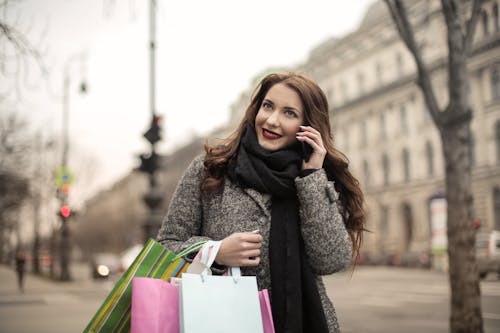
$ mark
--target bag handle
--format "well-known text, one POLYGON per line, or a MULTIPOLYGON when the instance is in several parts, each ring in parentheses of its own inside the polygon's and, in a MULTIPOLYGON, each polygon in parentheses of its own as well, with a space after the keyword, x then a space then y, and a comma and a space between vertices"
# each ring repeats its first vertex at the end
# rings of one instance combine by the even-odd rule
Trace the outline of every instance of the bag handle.
MULTIPOLYGON (((197 255, 191 264, 188 268, 187 273, 196 274, 200 275, 203 282, 204 282, 207 276, 212 274, 210 268, 214 262, 220 248, 222 241, 212 241, 210 240, 203 244, 197 255)), ((232 276, 235 283, 237 283, 241 276, 241 271, 239 267, 229 267, 227 273, 223 274, 227 276, 232 276)))
MULTIPOLYGON (((200 262, 206 266, 206 267, 201 274, 202 278, 202 282, 208 274, 211 266, 214 262, 221 245, 222 241, 209 241, 201 248, 201 258, 200 262)), ((241 276, 241 272, 240 267, 235 266, 233 267, 229 267, 226 276, 232 276, 235 283, 237 283, 241 276)))
POLYGON ((174 259, 178 259, 183 257, 189 254, 194 252, 199 251, 199 249, 203 247, 203 246, 207 241, 203 240, 205 241, 200 241, 191 245, 177 254, 174 259))
POLYGON ((201 249, 201 254, 200 263, 204 264, 207 268, 202 273, 202 274, 210 268, 214 262, 220 248, 221 242, 222 241, 207 241, 201 249))

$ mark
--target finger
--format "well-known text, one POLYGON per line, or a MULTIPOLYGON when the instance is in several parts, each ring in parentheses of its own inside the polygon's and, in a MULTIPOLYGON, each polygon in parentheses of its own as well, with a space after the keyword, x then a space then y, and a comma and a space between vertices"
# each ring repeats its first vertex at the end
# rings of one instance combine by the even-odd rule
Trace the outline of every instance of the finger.
POLYGON ((300 137, 305 136, 310 138, 318 142, 323 142, 323 140, 321 137, 321 133, 317 132, 308 132, 304 131, 302 132, 298 132, 297 135, 298 136, 300 137))
POLYGON ((252 258, 248 258, 241 260, 239 266, 255 266, 259 265, 260 261, 260 257, 256 257, 252 258))
POLYGON ((256 243, 246 242, 241 244, 241 249, 245 251, 250 251, 260 249, 262 245, 262 243, 256 243))
POLYGON ((320 133, 309 132, 303 131, 304 132, 299 132, 297 133, 297 137, 308 137, 312 139, 319 144, 323 144, 323 141, 320 133))
POLYGON ((252 243, 261 243, 263 238, 262 239, 262 235, 253 233, 244 233, 243 236, 244 241, 252 243))
POLYGON ((324 149, 322 145, 321 147, 317 142, 310 138, 306 136, 300 136, 302 137, 297 137, 298 140, 302 142, 306 142, 308 144, 312 147, 314 151, 321 151, 321 149, 324 149))
POLYGON ((258 249, 254 249, 256 250, 251 250, 243 252, 242 254, 242 258, 249 258, 260 257, 261 251, 258 249))
POLYGON ((321 133, 317 130, 314 128, 310 126, 300 126, 300 128, 302 131, 315 133, 316 134, 321 135, 321 133))

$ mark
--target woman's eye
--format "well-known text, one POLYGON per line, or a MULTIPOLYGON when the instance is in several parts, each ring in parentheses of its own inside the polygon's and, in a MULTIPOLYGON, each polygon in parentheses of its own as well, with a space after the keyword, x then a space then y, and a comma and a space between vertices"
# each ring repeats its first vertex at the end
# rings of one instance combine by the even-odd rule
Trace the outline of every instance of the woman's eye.
POLYGON ((265 102, 262 104, 262 108, 266 110, 272 109, 271 108, 271 104, 267 102, 265 102))
POLYGON ((290 110, 285 110, 285 114, 290 117, 297 117, 297 115, 294 111, 290 110))

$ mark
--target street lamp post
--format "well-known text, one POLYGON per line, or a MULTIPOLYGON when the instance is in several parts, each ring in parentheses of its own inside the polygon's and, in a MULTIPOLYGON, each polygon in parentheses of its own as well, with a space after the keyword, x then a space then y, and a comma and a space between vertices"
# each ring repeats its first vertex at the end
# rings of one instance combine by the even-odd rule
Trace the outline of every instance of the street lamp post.
POLYGON ((155 109, 156 95, 156 79, 155 75, 156 59, 155 55, 156 47, 156 0, 151 0, 150 3, 150 97, 151 123, 150 128, 145 132, 144 136, 152 146, 149 155, 144 154, 140 156, 141 160, 141 164, 139 170, 148 174, 150 187, 148 192, 144 195, 143 199, 146 205, 149 209, 149 215, 144 221, 143 226, 144 242, 149 238, 155 238, 162 221, 162 216, 160 208, 164 198, 164 193, 159 189, 159 185, 156 176, 156 171, 161 167, 161 158, 156 152, 155 146, 157 142, 161 140, 161 127, 162 117, 157 114, 155 109))
MULTIPOLYGON (((71 214, 63 212, 63 208, 68 207, 69 192, 62 190, 64 191, 59 191, 60 209, 59 215, 61 219, 61 235, 59 247, 60 263, 60 281, 67 281, 71 280, 71 276, 69 268, 71 247, 70 232, 68 221, 71 214)), ((75 59, 83 62, 81 55, 77 58, 70 58, 66 64, 63 75, 63 101, 62 144, 63 142, 61 169, 63 173, 68 171, 69 137, 69 118, 70 96, 70 88, 71 84, 70 75, 70 66, 75 59)), ((82 81, 80 85, 80 92, 85 94, 86 90, 85 82, 82 81)), ((70 176, 66 175, 64 176, 67 178, 70 176)))

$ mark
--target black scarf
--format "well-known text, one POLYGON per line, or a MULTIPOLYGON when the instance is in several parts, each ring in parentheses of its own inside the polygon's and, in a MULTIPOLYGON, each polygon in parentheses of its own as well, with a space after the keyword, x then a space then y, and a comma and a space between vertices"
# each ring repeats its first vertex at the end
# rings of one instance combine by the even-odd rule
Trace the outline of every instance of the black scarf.
POLYGON ((228 165, 228 174, 231 179, 245 188, 252 188, 260 192, 272 195, 271 220, 271 225, 269 246, 272 298, 271 302, 276 333, 329 332, 322 306, 314 274, 306 259, 303 241, 300 230, 299 203, 297 198, 294 180, 300 174, 302 160, 298 144, 286 149, 270 152, 262 148, 259 144, 253 126, 247 125, 236 156, 228 165))

